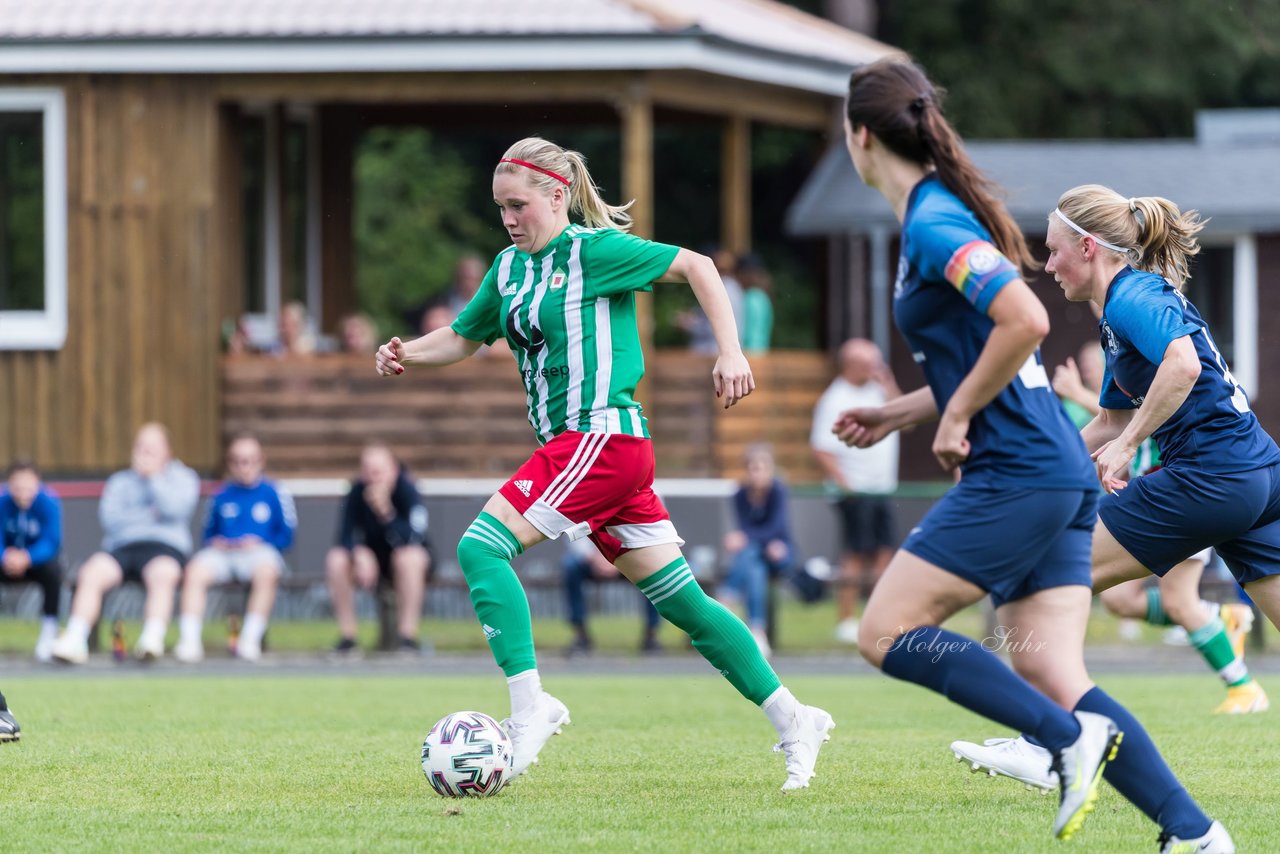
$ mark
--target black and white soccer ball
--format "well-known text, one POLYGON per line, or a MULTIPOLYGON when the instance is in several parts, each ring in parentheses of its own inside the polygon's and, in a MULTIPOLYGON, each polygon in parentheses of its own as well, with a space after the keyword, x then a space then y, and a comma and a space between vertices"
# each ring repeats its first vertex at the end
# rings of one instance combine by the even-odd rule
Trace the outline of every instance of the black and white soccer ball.
POLYGON ((513 752, 512 742, 496 720, 485 714, 473 711, 459 711, 446 716, 434 725, 424 740, 421 752, 422 770, 434 790, 443 797, 485 797, 499 792, 512 776, 513 752))

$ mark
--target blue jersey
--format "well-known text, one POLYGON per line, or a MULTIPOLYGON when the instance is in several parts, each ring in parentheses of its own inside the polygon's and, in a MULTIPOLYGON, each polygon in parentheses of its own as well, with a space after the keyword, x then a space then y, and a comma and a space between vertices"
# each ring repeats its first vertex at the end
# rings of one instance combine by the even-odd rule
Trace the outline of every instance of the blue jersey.
POLYGON ((0 529, 3 535, 3 548, 13 547, 27 551, 32 564, 37 566, 53 560, 60 552, 62 541, 62 515, 61 504, 56 496, 42 488, 37 493, 30 507, 22 510, 7 492, 0 496, 0 529))
MULTIPOLYGON (((911 190, 905 216, 894 302, 894 319, 923 370, 940 413, 976 363, 994 324, 986 312, 1000 289, 1021 277, 1016 267, 992 244, 989 232, 953 193, 931 174, 911 190)), ((1013 381, 971 419, 968 435, 971 451, 962 468, 963 481, 974 486, 1031 486, 1058 490, 1097 489, 1097 478, 1078 432, 1052 391, 1038 351, 1030 356, 1013 381)))
POLYGON ((1196 308, 1162 276, 1125 267, 1110 283, 1099 328, 1106 362, 1099 405, 1107 409, 1124 410, 1140 408, 1169 345, 1175 340, 1188 335, 1200 360, 1201 372, 1182 406, 1151 434, 1160 450, 1162 464, 1222 473, 1249 471, 1280 462, 1280 451, 1249 408, 1248 398, 1228 369, 1196 308))
POLYGON ((204 530, 204 539, 206 543, 215 536, 233 540, 252 535, 283 552, 292 545, 297 522, 294 502, 288 492, 264 479, 249 487, 235 482, 228 482, 214 498, 204 530))

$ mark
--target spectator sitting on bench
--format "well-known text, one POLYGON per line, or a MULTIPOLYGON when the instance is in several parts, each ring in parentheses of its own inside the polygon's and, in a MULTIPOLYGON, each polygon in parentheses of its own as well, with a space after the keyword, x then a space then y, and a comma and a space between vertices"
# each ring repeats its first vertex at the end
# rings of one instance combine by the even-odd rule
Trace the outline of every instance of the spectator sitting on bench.
POLYGON ((326 575, 341 636, 333 651, 341 656, 357 651, 356 587, 372 591, 379 579, 392 585, 398 597, 399 650, 407 652, 419 651, 418 632, 430 559, 427 549, 427 510, 407 473, 386 444, 368 444, 362 451, 359 479, 353 483, 342 510, 337 544, 326 555, 326 575))
POLYGON ((192 548, 191 522, 199 497, 199 478, 194 471, 173 457, 167 428, 157 423, 147 423, 138 432, 132 450, 132 468, 113 474, 106 482, 99 507, 99 517, 104 532, 102 550, 89 557, 80 569, 70 615, 65 631, 53 644, 52 655, 63 662, 77 664, 87 661, 89 633, 99 617, 105 594, 125 581, 141 581, 146 589, 144 627, 135 647, 136 656, 147 661, 163 656, 166 630, 174 609, 174 597, 187 556, 192 548))
MULTIPOLYGON (((613 579, 625 580, 615 566, 604 557, 590 539, 582 538, 569 542, 561 562, 568 608, 569 621, 574 631, 574 639, 566 651, 569 656, 588 654, 593 650, 594 644, 587 627, 587 618, 585 586, 588 581, 603 581, 613 579)), ((660 619, 658 611, 647 598, 640 596, 645 614, 645 624, 640 649, 643 653, 659 653, 664 650, 656 637, 660 619)))
POLYGON ((788 514, 787 487, 777 478, 773 453, 766 444, 754 444, 746 450, 746 476, 732 501, 737 528, 726 534, 723 547, 730 559, 729 570, 719 591, 719 598, 726 603, 743 602, 747 613, 746 622, 763 655, 771 656, 771 649, 767 634, 767 601, 769 580, 789 568, 793 552, 788 514))
POLYGON ((43 611, 34 658, 41 662, 52 661, 52 645, 57 635, 61 574, 58 558, 62 537, 62 510, 58 498, 42 488, 38 470, 32 461, 19 459, 10 464, 7 474, 7 492, 0 496, 0 529, 3 533, 3 553, 0 559, 0 583, 13 584, 30 582, 40 586, 43 593, 43 611))
POLYGON ((226 459, 229 478, 213 500, 203 534, 204 546, 187 565, 180 605, 179 640, 173 652, 179 661, 194 663, 203 659, 202 627, 208 587, 234 581, 249 585, 250 590, 242 629, 234 653, 243 660, 256 661, 261 657, 261 644, 274 604, 278 582, 287 569, 282 555, 292 544, 296 527, 296 513, 292 498, 284 489, 264 478, 265 459, 260 442, 251 434, 239 434, 228 445, 226 459))

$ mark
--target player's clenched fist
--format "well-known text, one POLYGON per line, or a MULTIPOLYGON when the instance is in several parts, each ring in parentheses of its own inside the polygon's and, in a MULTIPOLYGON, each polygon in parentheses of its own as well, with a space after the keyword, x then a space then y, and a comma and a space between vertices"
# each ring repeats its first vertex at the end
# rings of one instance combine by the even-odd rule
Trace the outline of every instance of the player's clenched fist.
POLYGON ((398 337, 393 337, 387 343, 380 346, 376 354, 375 365, 377 373, 382 376, 398 375, 404 372, 404 367, 401 363, 404 357, 404 345, 398 337))

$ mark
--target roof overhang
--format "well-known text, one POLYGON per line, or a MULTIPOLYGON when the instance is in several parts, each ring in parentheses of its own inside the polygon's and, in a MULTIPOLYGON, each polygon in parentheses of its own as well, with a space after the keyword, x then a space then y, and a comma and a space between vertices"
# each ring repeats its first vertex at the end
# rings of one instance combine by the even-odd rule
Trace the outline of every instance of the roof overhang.
MULTIPOLYGON (((1207 218, 1206 235, 1227 235, 1280 231, 1280 145, 1215 145, 1185 140, 1173 141, 974 141, 965 146, 976 165, 1000 186, 1009 212, 1027 234, 1043 234, 1049 215, 1063 191, 1085 183, 1101 183, 1127 195, 1160 196, 1174 200, 1183 210, 1194 209, 1207 218)), ((860 233, 899 227, 895 214, 880 193, 859 180, 842 140, 828 150, 787 212, 786 227, 790 235, 807 236, 860 233)))
POLYGON ((843 96, 853 65, 772 51, 697 32, 656 35, 486 36, 296 38, 61 40, 52 41, 14 40, 0 42, 0 74, 200 74, 378 72, 494 72, 529 73, 550 71, 693 70, 830 96, 843 96))

